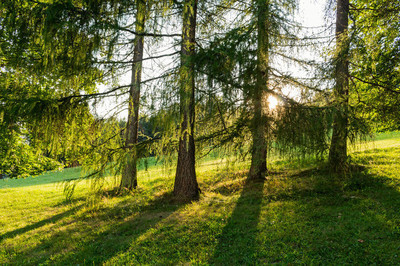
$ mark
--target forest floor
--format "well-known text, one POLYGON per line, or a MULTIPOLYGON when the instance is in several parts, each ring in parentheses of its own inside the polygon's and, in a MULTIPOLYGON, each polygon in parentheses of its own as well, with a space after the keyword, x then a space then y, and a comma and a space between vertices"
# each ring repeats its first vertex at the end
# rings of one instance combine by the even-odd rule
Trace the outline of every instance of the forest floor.
MULTIPOLYGON (((153 166, 139 172, 139 188, 131 194, 116 197, 110 192, 87 198, 87 192, 94 183, 83 181, 77 185, 72 201, 66 201, 61 181, 79 176, 80 168, 74 168, 22 180, 0 180, 0 264, 66 264, 71 265, 114 264, 217 264, 221 265, 264 264, 359 264, 400 264, 400 133, 379 135, 375 141, 364 143, 354 147, 351 155, 354 171, 342 176, 331 176, 320 166, 310 163, 301 165, 278 159, 270 165, 271 172, 265 182, 253 183, 246 182, 248 162, 221 160, 209 160, 199 163, 197 170, 199 184, 202 191, 200 200, 187 204, 175 202, 172 196, 174 168, 153 166)), ((116 180, 109 176, 106 186, 111 187, 115 185, 116 180)))

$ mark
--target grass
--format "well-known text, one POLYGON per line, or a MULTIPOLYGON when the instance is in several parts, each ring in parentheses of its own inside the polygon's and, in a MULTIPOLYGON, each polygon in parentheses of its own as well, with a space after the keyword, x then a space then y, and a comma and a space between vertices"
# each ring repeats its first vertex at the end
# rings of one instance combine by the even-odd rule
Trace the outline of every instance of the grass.
MULTIPOLYGON (((32 186, 50 184, 55 183, 62 186, 64 181, 70 180, 77 179, 84 176, 84 173, 81 169, 81 167, 75 167, 73 168, 66 168, 61 171, 50 171, 38 176, 29 177, 21 179, 8 179, 0 180, 0 189, 9 188, 14 188, 32 186)), ((138 164, 138 171, 151 169, 157 167, 161 167, 162 162, 158 161, 155 157, 152 157, 141 160, 138 164)))
MULTIPOLYGON (((229 163, 219 160, 205 160, 196 168, 202 192, 200 200, 189 204, 174 202, 172 195, 174 170, 157 166, 149 167, 147 171, 139 171, 139 188, 131 194, 117 197, 104 193, 96 204, 87 204, 88 182, 79 183, 72 202, 66 202, 59 181, 79 175, 79 169, 70 169, 57 173, 50 173, 34 179, 0 181, 0 264, 37 265, 76 265, 103 264, 107 265, 144 264, 207 264, 228 265, 259 264, 359 264, 387 264, 392 265, 400 263, 400 150, 399 142, 400 134, 380 139, 373 144, 367 143, 352 154, 352 162, 358 166, 356 171, 350 172, 344 176, 331 176, 321 167, 311 166, 300 169, 289 164, 272 166, 275 170, 265 182, 255 183, 246 182, 248 162, 229 163)), ((115 182, 110 177, 108 181, 110 189, 115 182)))
POLYGON ((35 177, 28 177, 24 179, 8 179, 0 180, 0 189, 9 188, 17 188, 35 186, 47 184, 58 183, 67 180, 79 178, 81 175, 81 170, 79 166, 75 168, 68 168, 61 171, 53 171, 47 172, 39 176, 35 177))

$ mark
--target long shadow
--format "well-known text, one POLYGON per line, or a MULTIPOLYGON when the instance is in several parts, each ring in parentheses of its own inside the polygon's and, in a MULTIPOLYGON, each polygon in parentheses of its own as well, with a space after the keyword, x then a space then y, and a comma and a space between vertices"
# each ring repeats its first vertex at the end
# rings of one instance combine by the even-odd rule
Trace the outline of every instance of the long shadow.
POLYGON ((278 185, 290 183, 290 189, 284 186, 281 190, 274 190, 270 196, 262 187, 268 184, 256 184, 246 183, 235 208, 232 214, 218 239, 218 243, 214 253, 208 263, 219 265, 249 265, 269 263, 294 264, 302 263, 306 264, 321 263, 336 265, 349 264, 396 264, 400 262, 397 256, 400 246, 400 217, 399 213, 400 205, 399 181, 393 185, 394 180, 383 176, 371 175, 366 167, 354 166, 353 172, 343 179, 334 180, 323 171, 316 169, 308 170, 292 176, 282 179, 278 185), (266 199, 271 202, 280 201, 278 215, 266 213, 260 214, 262 201, 266 199), (275 223, 268 223, 270 218, 275 223), (257 238, 258 234, 265 236, 257 238))
POLYGON ((247 180, 235 207, 227 223, 218 239, 218 244, 212 257, 209 262, 212 264, 225 265, 237 265, 250 264, 254 263, 254 257, 257 245, 257 230, 263 197, 263 192, 264 182, 262 181, 256 182, 247 180))
POLYGON ((293 213, 296 218, 296 227, 292 226, 283 231, 285 235, 275 236, 281 239, 288 239, 286 244, 292 248, 285 250, 285 258, 281 257, 280 263, 289 264, 306 258, 310 261, 324 261, 324 263, 333 265, 354 264, 364 265, 373 264, 391 265, 400 263, 396 255, 400 249, 399 239, 400 235, 400 216, 398 211, 400 207, 400 194, 389 178, 373 175, 360 167, 360 171, 355 171, 343 181, 345 185, 341 191, 322 193, 319 187, 306 197, 300 192, 301 197, 297 201, 303 208, 293 209, 293 213))
POLYGON ((131 216, 129 209, 130 205, 124 202, 102 211, 94 217, 84 218, 78 218, 79 228, 75 227, 65 231, 59 232, 40 244, 31 249, 26 251, 27 254, 37 254, 34 264, 49 263, 48 256, 41 251, 45 250, 47 254, 53 254, 59 252, 59 250, 54 250, 53 244, 60 239, 69 239, 69 235, 77 235, 86 241, 78 243, 71 250, 64 254, 59 254, 58 259, 50 262, 60 265, 82 264, 102 264, 112 258, 117 254, 126 252, 133 242, 139 237, 155 226, 160 222, 167 218, 184 205, 184 203, 174 201, 171 193, 166 193, 143 206, 138 206, 140 210, 137 215, 131 216), (97 228, 95 223, 92 219, 101 222, 107 221, 108 225, 106 230, 102 231, 97 228))
POLYGON ((399 213, 400 205, 399 181, 394 181, 384 175, 379 176, 370 173, 368 168, 354 165, 346 176, 328 176, 325 170, 313 169, 305 171, 282 180, 282 185, 291 182, 290 189, 284 189, 275 191, 270 199, 267 191, 265 197, 272 201, 280 201, 279 209, 275 209, 278 215, 268 212, 262 213, 259 223, 264 234, 268 232, 267 237, 261 238, 258 244, 258 254, 254 261, 244 262, 244 264, 277 263, 284 265, 291 264, 319 264, 336 265, 353 264, 366 265, 373 264, 392 265, 400 262, 397 256, 400 249, 400 217, 399 213), (274 220, 274 225, 267 222, 274 220))
POLYGON ((16 229, 0 235, 0 241, 20 235, 30 231, 33 230, 37 229, 46 225, 50 223, 54 223, 76 212, 81 206, 77 206, 73 208, 66 211, 53 216, 35 223, 25 226, 26 227, 16 229))

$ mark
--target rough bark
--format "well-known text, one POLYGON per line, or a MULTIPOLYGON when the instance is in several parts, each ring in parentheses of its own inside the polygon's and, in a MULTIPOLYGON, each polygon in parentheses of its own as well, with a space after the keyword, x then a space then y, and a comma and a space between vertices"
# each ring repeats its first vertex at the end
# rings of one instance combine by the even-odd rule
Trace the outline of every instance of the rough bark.
MULTIPOLYGON (((123 170, 120 186, 120 190, 128 190, 130 191, 137 187, 137 154, 135 145, 137 144, 138 140, 139 117, 140 95, 140 88, 142 68, 144 37, 143 35, 137 35, 135 39, 133 60, 131 74, 131 84, 129 96, 128 118, 126 128, 126 146, 128 150, 126 164, 124 171, 123 170)), ((146 3, 142 0, 137 0, 136 28, 136 32, 140 33, 144 33, 144 28, 146 13, 146 3)))
POLYGON ((257 76, 256 85, 252 92, 251 98, 253 103, 254 113, 252 121, 251 129, 253 141, 252 142, 252 150, 251 165, 248 178, 251 179, 264 179, 267 171, 267 166, 266 162, 267 158, 267 144, 266 133, 268 129, 267 106, 268 71, 269 65, 269 50, 268 27, 268 22, 269 2, 264 0, 256 0, 257 4, 258 36, 257 61, 257 76))
POLYGON ((199 189, 196 177, 195 166, 195 151, 194 134, 195 112, 195 85, 194 66, 192 58, 195 52, 195 35, 197 8, 197 0, 185 0, 183 10, 182 44, 181 51, 180 86, 180 126, 179 143, 178 160, 175 179, 174 190, 175 197, 180 200, 194 200, 198 198, 199 194, 199 189))
POLYGON ((349 83, 348 78, 349 74, 348 59, 348 24, 349 4, 349 0, 337 0, 336 36, 337 53, 336 64, 336 74, 335 72, 336 85, 334 89, 334 95, 336 103, 336 110, 333 123, 333 131, 329 155, 329 164, 332 171, 338 173, 342 172, 346 168, 347 154, 348 119, 348 103, 349 83))

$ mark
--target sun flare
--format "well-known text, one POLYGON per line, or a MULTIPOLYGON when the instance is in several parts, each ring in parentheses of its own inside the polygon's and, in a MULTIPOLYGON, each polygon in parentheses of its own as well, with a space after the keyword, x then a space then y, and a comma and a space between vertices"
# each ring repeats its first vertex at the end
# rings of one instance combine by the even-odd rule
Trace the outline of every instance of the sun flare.
POLYGON ((268 99, 268 108, 271 110, 277 109, 276 108, 279 103, 278 99, 274 96, 269 96, 268 99))

